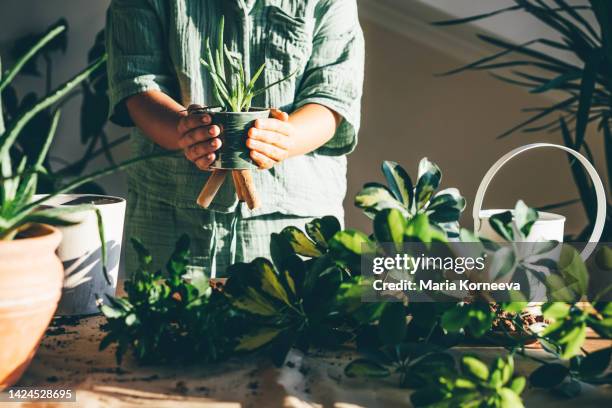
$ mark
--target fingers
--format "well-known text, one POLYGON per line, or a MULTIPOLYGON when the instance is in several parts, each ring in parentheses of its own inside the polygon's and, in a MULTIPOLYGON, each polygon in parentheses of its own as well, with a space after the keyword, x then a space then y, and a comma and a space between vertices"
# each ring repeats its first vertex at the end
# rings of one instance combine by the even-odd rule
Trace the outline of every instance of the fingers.
POLYGON ((190 161, 194 162, 203 156, 213 153, 221 147, 221 140, 218 138, 214 138, 205 142, 195 144, 191 146, 184 150, 185 157, 190 161))
POLYGON ((251 158, 260 169, 269 169, 273 167, 275 163, 275 161, 264 155, 254 150, 253 149, 250 153, 251 158))
POLYGON ((249 148, 249 141, 254 140, 259 141, 276 146, 285 150, 289 148, 289 144, 290 140, 286 135, 278 133, 273 131, 263 130, 255 128, 250 128, 248 134, 247 145, 249 148))
POLYGON ((209 114, 200 114, 192 113, 184 116, 179 120, 178 129, 179 133, 183 134, 191 130, 203 126, 211 125, 212 119, 209 114))
POLYGON ((281 121, 285 122, 289 120, 289 115, 285 112, 279 110, 275 108, 272 108, 270 112, 272 117, 275 119, 281 120, 281 121))
POLYGON ((291 126, 288 122, 273 118, 268 118, 266 119, 259 119, 255 121, 254 127, 261 130, 265 130, 278 132, 284 134, 290 134, 291 130, 291 126))
POLYGON ((216 155, 213 153, 204 156, 200 158, 193 162, 200 170, 206 171, 210 170, 210 166, 214 161, 216 159, 216 155))
POLYGON ((255 151, 266 156, 276 162, 284 160, 289 156, 287 150, 278 147, 270 144, 249 138, 247 141, 247 146, 250 150, 255 151))
POLYGON ((220 135, 221 131, 220 127, 216 125, 206 126, 198 127, 187 132, 179 139, 178 144, 180 148, 184 149, 198 143, 204 142, 212 138, 216 137, 220 135))

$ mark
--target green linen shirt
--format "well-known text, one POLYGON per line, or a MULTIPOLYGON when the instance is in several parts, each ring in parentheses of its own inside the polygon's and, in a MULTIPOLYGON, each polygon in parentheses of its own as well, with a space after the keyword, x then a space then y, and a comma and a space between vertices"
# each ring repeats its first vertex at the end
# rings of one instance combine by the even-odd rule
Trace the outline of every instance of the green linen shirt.
MULTIPOLYGON (((360 103, 363 83, 364 43, 355 0, 113 0, 108 11, 106 34, 111 111, 111 121, 124 126, 132 126, 124 101, 126 97, 149 90, 161 90, 185 106, 190 104, 215 105, 210 80, 200 61, 206 38, 215 44, 216 29, 221 16, 225 15, 226 25, 225 35, 229 48, 242 54, 247 68, 251 71, 265 62, 266 68, 259 85, 270 84, 295 72, 291 79, 271 88, 254 101, 254 106, 275 107, 290 112, 305 104, 316 103, 329 107, 341 115, 343 119, 333 138, 314 152, 283 161, 270 170, 254 171, 255 186, 261 197, 262 206, 254 211, 243 210, 242 217, 276 213, 303 216, 342 215, 342 202, 346 192, 346 155, 355 147, 360 121, 360 103)), ((196 199, 209 174, 198 169, 181 155, 158 158, 139 164, 129 172, 130 189, 150 199, 160 200, 179 208, 197 208, 196 199)), ((211 209, 222 212, 233 212, 237 203, 232 183, 226 182, 211 205, 211 209)), ((138 155, 152 153, 161 149, 134 127, 132 134, 134 153, 138 155)))

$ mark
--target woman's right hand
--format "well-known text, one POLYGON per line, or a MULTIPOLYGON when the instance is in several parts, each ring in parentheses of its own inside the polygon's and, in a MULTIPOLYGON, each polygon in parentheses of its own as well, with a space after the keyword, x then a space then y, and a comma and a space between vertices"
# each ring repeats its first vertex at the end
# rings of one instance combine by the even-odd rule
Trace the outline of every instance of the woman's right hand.
POLYGON ((197 105, 191 105, 184 116, 179 119, 178 130, 180 137, 178 143, 180 148, 183 149, 185 157, 196 165, 200 170, 209 170, 209 166, 212 164, 216 157, 215 153, 221 146, 221 141, 219 137, 221 130, 219 126, 215 125, 211 125, 212 119, 210 115, 206 113, 195 113, 191 111, 195 108, 202 108, 197 105))

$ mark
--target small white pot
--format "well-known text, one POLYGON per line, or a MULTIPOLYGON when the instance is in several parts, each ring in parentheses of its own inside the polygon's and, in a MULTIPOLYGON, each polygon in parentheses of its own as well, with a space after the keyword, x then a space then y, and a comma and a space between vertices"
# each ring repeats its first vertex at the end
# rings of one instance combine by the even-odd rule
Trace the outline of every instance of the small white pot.
MULTIPOLYGON (((477 191, 473 209, 474 229, 481 237, 500 242, 504 240, 490 227, 489 218, 494 214, 508 210, 481 210, 486 190, 493 178, 503 165, 519 154, 536 148, 554 148, 562 150, 574 156, 585 168, 593 183, 597 198, 597 214, 592 234, 586 246, 580 256, 585 260, 590 256, 602 234, 606 217, 607 201, 603 184, 596 170, 588 160, 578 152, 565 146, 547 143, 535 143, 516 148, 503 156, 491 167, 485 175, 477 191)), ((539 212, 539 218, 534 224, 527 239, 528 242, 535 242, 551 240, 563 242, 565 217, 553 213, 539 212)))
MULTIPOLYGON (((532 227, 530 233, 526 238, 526 242, 531 242, 554 241, 563 242, 564 236, 564 226, 566 218, 562 215, 546 212, 538 212, 539 217, 532 227)), ((491 216, 504 212, 509 211, 514 214, 514 210, 500 209, 494 210, 483 210, 479 212, 480 224, 479 236, 497 242, 503 241, 503 239, 491 226, 489 220, 491 216)), ((515 236, 519 236, 515 224, 515 236)))
POLYGON ((105 278, 102 265, 102 248, 99 235, 97 218, 94 211, 82 211, 63 217, 80 223, 72 226, 60 227, 63 238, 58 248, 57 253, 64 266, 65 274, 62 296, 55 315, 84 315, 95 314, 99 312, 96 302, 96 296, 104 298, 108 295, 114 296, 116 292, 120 259, 126 204, 124 198, 98 195, 64 194, 54 197, 44 204, 51 207, 84 204, 93 204, 100 211, 103 223, 107 254, 107 269, 110 285, 105 278))

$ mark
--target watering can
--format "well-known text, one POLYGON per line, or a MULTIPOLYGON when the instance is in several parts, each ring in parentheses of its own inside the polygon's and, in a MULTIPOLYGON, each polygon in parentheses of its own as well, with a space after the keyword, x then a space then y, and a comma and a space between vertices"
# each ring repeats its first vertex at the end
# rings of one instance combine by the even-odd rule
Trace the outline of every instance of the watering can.
MULTIPOLYGON (((584 156, 575 150, 561 145, 546 143, 535 143, 516 148, 503 156, 491 167, 485 175, 477 191, 473 208, 474 229, 481 237, 496 241, 501 239, 489 224, 489 218, 494 214, 506 211, 501 209, 491 210, 482 210, 483 199, 486 191, 493 178, 502 166, 521 153, 538 148, 554 148, 562 150, 572 155, 584 166, 594 185, 597 203, 597 214, 593 230, 587 244, 581 253, 582 260, 586 260, 593 251, 602 234, 606 217, 607 201, 603 184, 595 168, 584 156)), ((539 216, 526 240, 530 242, 545 241, 554 241, 563 242, 565 217, 549 212, 539 212, 539 216)))

